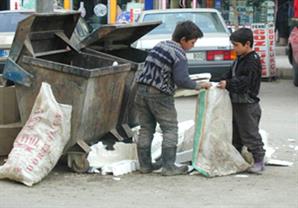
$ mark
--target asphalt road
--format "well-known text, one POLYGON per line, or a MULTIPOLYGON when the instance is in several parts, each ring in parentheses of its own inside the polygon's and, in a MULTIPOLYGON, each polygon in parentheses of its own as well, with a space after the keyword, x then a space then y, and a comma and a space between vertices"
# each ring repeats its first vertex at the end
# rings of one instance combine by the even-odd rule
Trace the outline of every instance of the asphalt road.
MULTIPOLYGON (((272 155, 276 159, 289 161, 295 163, 290 167, 283 167, 267 166, 263 175, 252 175, 246 174, 212 178, 206 178, 200 175, 168 177, 163 177, 157 174, 142 175, 136 172, 116 178, 112 176, 102 176, 98 174, 77 174, 71 172, 63 166, 56 167, 42 182, 30 188, 20 184, 5 180, 0 180, 0 208, 69 208, 128 207, 167 207, 176 208, 195 207, 216 208, 220 207, 247 208, 255 207, 274 208, 298 208, 298 202, 297 196, 298 190, 298 165, 297 161, 298 131, 298 88, 293 86, 291 80, 279 80, 272 82, 262 82, 261 97, 261 104, 263 111, 260 127, 269 133, 269 145, 277 151, 272 155)), ((195 97, 176 98, 176 104, 178 111, 179 121, 194 119, 195 97)))

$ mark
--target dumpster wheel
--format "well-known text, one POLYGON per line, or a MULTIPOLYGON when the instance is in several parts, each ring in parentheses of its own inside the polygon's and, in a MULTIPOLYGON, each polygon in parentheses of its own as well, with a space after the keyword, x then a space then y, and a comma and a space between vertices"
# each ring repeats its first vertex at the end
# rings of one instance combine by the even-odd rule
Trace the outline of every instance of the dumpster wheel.
POLYGON ((68 164, 68 165, 74 172, 81 173, 86 173, 89 168, 89 163, 87 159, 87 155, 85 154, 81 154, 77 155, 72 155, 67 157, 71 157, 67 159, 70 160, 68 164))

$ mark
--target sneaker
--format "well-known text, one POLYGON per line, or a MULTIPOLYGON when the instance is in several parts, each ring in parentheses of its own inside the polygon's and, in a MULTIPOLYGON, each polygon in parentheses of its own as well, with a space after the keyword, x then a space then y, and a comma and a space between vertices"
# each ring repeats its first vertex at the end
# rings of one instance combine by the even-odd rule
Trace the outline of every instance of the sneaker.
POLYGON ((262 174, 262 170, 263 172, 265 168, 264 166, 265 166, 263 161, 258 162, 254 163, 254 165, 248 169, 248 172, 251 173, 258 174, 262 174))

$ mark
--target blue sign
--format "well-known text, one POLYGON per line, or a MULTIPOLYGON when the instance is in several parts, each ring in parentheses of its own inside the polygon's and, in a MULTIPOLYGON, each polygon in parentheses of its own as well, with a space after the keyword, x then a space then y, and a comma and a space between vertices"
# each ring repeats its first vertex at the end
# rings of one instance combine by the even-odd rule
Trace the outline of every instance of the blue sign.
POLYGON ((8 50, 0 50, 0 57, 7 57, 9 54, 8 50))
POLYGON ((216 9, 220 9, 221 7, 221 0, 215 0, 215 7, 216 9))
POLYGON ((116 20, 117 23, 130 23, 130 12, 127 12, 125 11, 123 12, 119 15, 118 16, 116 20))

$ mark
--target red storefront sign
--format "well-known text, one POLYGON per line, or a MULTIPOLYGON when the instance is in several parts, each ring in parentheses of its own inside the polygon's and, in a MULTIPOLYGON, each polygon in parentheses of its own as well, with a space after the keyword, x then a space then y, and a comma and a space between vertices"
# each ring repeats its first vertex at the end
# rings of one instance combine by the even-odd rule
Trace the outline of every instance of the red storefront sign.
POLYGON ((275 46, 275 42, 274 25, 271 23, 266 24, 264 23, 253 23, 251 26, 254 36, 254 50, 258 53, 261 58, 262 68, 262 77, 267 78, 271 77, 275 77, 277 75, 275 61, 275 52, 274 48, 275 46))

